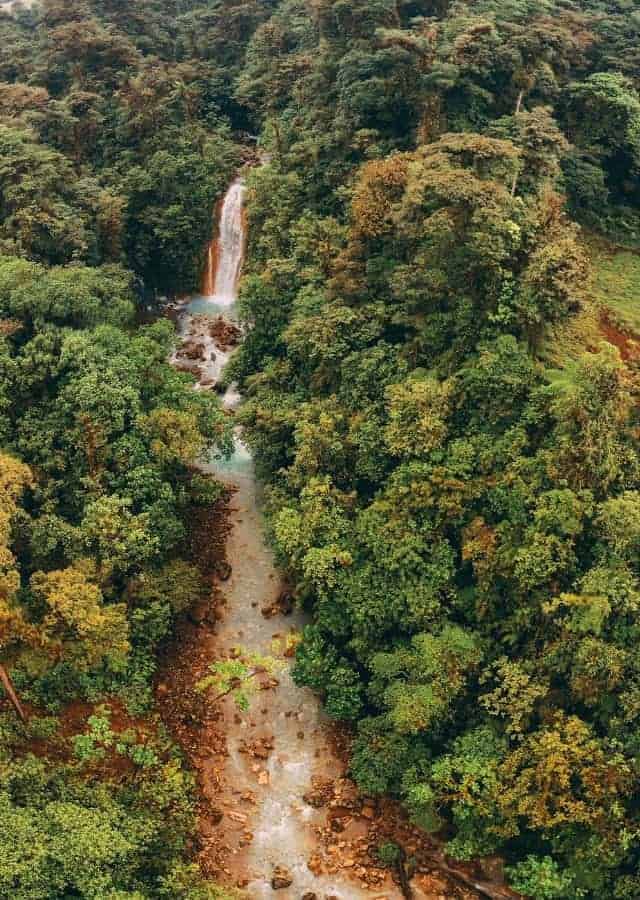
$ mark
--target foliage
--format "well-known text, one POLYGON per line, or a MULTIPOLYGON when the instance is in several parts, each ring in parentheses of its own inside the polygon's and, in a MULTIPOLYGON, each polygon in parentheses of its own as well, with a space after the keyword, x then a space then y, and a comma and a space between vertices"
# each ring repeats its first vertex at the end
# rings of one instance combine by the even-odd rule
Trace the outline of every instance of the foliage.
POLYGON ((251 695, 259 686, 255 679, 260 675, 274 672, 277 667, 277 661, 271 657, 245 651, 242 647, 233 648, 233 654, 229 658, 216 661, 208 666, 210 674, 199 681, 196 686, 197 690, 201 692, 214 692, 209 701, 214 704, 220 702, 225 696, 230 696, 239 710, 246 712, 249 708, 251 695))
MULTIPOLYGON (((535 898, 636 897, 640 850, 635 779, 639 746, 640 481, 637 354, 627 335, 636 320, 633 259, 597 248, 594 281, 578 222, 632 247, 640 234, 640 70, 638 16, 623 0, 364 0, 179 2, 50 1, 0 21, 0 651, 23 697, 61 710, 72 697, 99 702, 111 693, 148 704, 157 648, 179 613, 202 596, 201 578, 184 554, 189 508, 215 500, 217 488, 192 471, 202 453, 230 449, 229 425, 213 398, 167 367, 174 337, 167 322, 135 328, 134 309, 196 287, 214 204, 239 159, 231 129, 259 129, 266 163, 248 178, 249 257, 240 306, 248 335, 227 376, 240 380, 247 399, 238 415, 266 486, 265 505, 275 553, 312 619, 296 649, 295 679, 321 693, 328 713, 354 727, 351 770, 365 793, 394 793, 423 827, 446 834, 451 856, 502 855, 513 887, 535 898)), ((49 766, 18 748, 1 767, 3 831, 16 836, 0 874, 15 896, 219 897, 218 888, 202 883, 185 858, 185 777, 167 750, 123 734, 96 709, 74 745, 81 760, 49 766), (118 788, 103 775, 113 755, 137 773, 118 788)), ((202 687, 247 703, 246 689, 265 661, 241 655, 214 663, 202 687)))
POLYGON ((221 486, 194 469, 202 454, 230 452, 232 428, 213 394, 193 392, 191 377, 176 373, 168 363, 176 337, 168 319, 141 326, 152 300, 196 289, 216 203, 239 161, 230 130, 244 118, 231 99, 231 83, 262 10, 230 2, 215 10, 207 3, 118 2, 49 0, 30 8, 0 12, 0 580, 0 662, 30 714, 26 725, 0 716, 0 818, 4 839, 0 873, 0 895, 25 900, 66 897, 207 900, 224 900, 230 895, 205 879, 190 859, 188 839, 195 828, 193 780, 151 713, 157 648, 171 633, 175 618, 204 597, 204 576, 189 560, 188 524, 191 508, 216 503, 221 486), (57 719, 37 715, 43 707, 60 713, 57 719), (225 54, 212 57, 208 39, 225 54), (226 14, 236 22, 232 42, 226 14))
POLYGON ((532 897, 631 897, 636 889, 638 809, 633 786, 638 743, 636 688, 638 496, 637 366, 630 331, 634 320, 633 259, 599 249, 595 281, 578 221, 633 242, 638 220, 638 18, 618 2, 482 2, 317 3, 283 0, 251 40, 235 95, 255 114, 272 159, 249 179, 250 245, 241 309, 249 334, 233 365, 248 397, 239 415, 267 487, 266 509, 275 551, 312 618, 297 649, 294 678, 320 693, 330 716, 352 723, 355 734, 350 769, 366 794, 391 793, 402 799, 415 822, 448 836, 447 852, 457 858, 503 855, 512 886, 532 897), (612 295, 608 320, 593 300, 612 295), (564 352, 561 336, 572 336, 571 352, 564 352))

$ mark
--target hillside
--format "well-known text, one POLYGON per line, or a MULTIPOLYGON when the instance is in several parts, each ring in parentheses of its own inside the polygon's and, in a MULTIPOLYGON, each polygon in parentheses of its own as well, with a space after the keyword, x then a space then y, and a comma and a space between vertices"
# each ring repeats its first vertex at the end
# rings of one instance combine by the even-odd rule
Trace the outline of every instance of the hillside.
POLYGON ((636 900, 640 895, 638 756, 640 744, 640 448, 638 344, 640 333, 640 13, 633 0, 45 0, 0 11, 0 828, 0 899, 223 900, 245 887, 251 897, 355 897, 380 890, 419 898, 431 876, 448 893, 542 900, 636 900), (332 800, 308 804, 304 787, 322 756, 334 776, 332 800), (277 858, 277 824, 289 832, 290 860, 277 858), (304 708, 314 736, 292 724, 304 708))

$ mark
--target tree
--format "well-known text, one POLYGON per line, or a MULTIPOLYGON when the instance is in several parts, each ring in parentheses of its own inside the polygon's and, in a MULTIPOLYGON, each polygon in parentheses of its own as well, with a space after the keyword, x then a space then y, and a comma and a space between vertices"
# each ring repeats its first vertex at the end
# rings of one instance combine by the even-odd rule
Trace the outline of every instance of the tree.
MULTIPOLYGON (((18 508, 17 504, 23 492, 32 482, 32 477, 28 468, 5 454, 0 454, 0 660, 4 659, 7 653, 13 649, 13 645, 29 634, 30 629, 15 601, 20 584, 20 576, 16 564, 16 559, 10 548, 12 520, 18 508)), ((0 679, 6 693, 20 718, 25 720, 25 714, 6 667, 0 661, 0 679)))

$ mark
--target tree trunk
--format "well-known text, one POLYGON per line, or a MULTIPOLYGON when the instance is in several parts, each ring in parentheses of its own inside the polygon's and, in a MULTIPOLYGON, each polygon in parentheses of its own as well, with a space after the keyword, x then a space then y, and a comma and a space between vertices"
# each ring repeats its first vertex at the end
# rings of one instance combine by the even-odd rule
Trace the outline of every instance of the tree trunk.
POLYGON ((517 169, 514 173, 510 193, 511 197, 514 197, 516 192, 517 185, 518 179, 518 172, 517 169))
POLYGON ((3 686, 6 693, 11 703, 22 722, 26 722, 26 716, 22 706, 14 688, 10 677, 4 666, 0 665, 0 682, 3 686))
POLYGON ((403 897, 407 900, 413 900, 413 893, 406 867, 406 853, 404 848, 400 848, 400 853, 397 864, 400 885, 403 897))
POLYGON ((524 96, 524 89, 521 89, 518 95, 515 112, 515 116, 519 115, 521 109, 522 103, 524 96))
MULTIPOLYGON (((520 114, 525 91, 521 89, 518 94, 515 111, 514 115, 517 117, 520 114)), ((516 192, 518 179, 518 174, 517 170, 514 174, 511 187, 511 196, 514 197, 516 192)))

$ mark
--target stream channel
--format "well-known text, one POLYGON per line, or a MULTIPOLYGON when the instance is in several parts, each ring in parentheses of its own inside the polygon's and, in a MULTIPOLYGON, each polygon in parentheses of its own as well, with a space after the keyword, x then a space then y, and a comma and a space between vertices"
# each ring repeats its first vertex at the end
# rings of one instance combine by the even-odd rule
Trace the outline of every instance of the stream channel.
MULTIPOLYGON (((320 900, 357 900, 378 897, 393 900, 402 896, 390 879, 374 891, 362 887, 345 868, 333 874, 314 874, 307 865, 317 845, 317 826, 326 824, 326 812, 304 802, 303 795, 310 790, 313 777, 336 778, 344 767, 334 754, 329 729, 316 696, 292 683, 289 659, 274 673, 278 683, 273 689, 252 694, 249 712, 239 715, 230 697, 224 701, 224 723, 228 752, 223 772, 219 772, 219 762, 212 757, 209 775, 217 790, 216 800, 226 812, 220 825, 229 851, 226 870, 231 884, 244 883, 248 897, 299 900, 307 894, 320 900), (265 739, 274 745, 267 758, 261 761, 243 751, 247 744, 253 745, 265 739), (274 889, 271 882, 278 867, 284 867, 293 881, 289 887, 274 889)), ((266 618, 260 611, 278 598, 284 586, 264 537, 259 488, 250 454, 237 429, 233 456, 201 465, 233 490, 227 555, 233 574, 223 586, 225 601, 221 620, 211 641, 211 659, 231 656, 235 646, 251 653, 272 654, 274 641, 304 626, 303 616, 295 610, 292 615, 266 618)), ((181 307, 178 323, 183 349, 188 343, 204 345, 203 361, 193 370, 199 380, 196 389, 212 389, 234 350, 222 348, 211 334, 211 322, 221 316, 229 322, 237 322, 236 299, 246 240, 243 207, 245 188, 241 177, 232 183, 219 209, 217 236, 210 246, 201 295, 192 298, 181 307)), ((224 407, 233 411, 242 400, 235 387, 230 387, 222 399, 224 407)))

